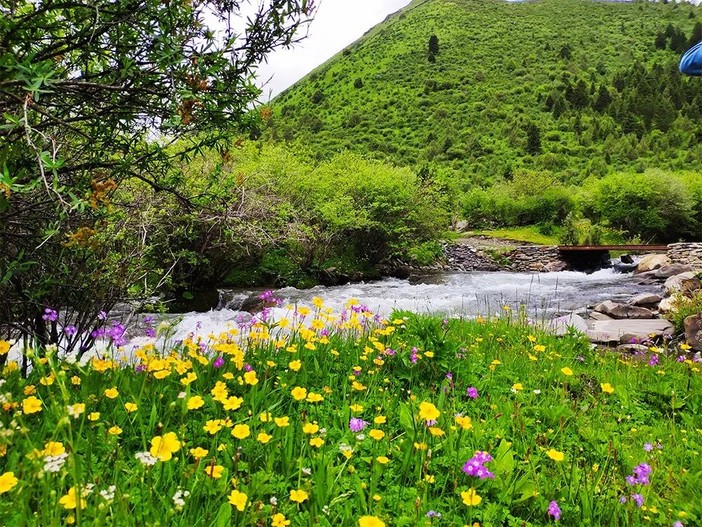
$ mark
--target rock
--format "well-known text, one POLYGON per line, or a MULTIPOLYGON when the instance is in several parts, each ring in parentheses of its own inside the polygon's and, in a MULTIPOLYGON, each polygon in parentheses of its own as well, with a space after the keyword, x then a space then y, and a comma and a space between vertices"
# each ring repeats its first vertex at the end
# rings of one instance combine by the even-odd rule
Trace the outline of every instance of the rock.
POLYGON ((637 274, 658 269, 663 266, 671 263, 670 259, 664 254, 650 254, 645 256, 639 261, 636 269, 633 274, 637 274))
POLYGON ((657 278, 669 278, 669 277, 692 271, 692 267, 688 265, 683 264, 679 263, 672 263, 670 264, 664 265, 657 270, 656 269, 655 276, 657 278))
POLYGON ((684 321, 685 337, 688 344, 695 350, 702 350, 702 313, 698 313, 698 314, 687 317, 684 321))
POLYGON ((623 264, 633 264, 634 262, 633 256, 626 254, 620 257, 620 262, 623 264))
POLYGON ((675 300, 675 296, 665 297, 659 304, 658 307, 658 312, 663 314, 672 312, 676 311, 674 306, 675 300))
POLYGON ((613 320, 613 318, 603 313, 601 313, 596 311, 592 311, 588 314, 588 318, 591 320, 613 320))
POLYGON ((688 293, 701 289, 702 285, 692 272, 685 272, 680 274, 669 277, 664 283, 664 287, 667 295, 671 295, 677 292, 688 293))
POLYGON ((589 329, 587 322, 579 315, 572 313, 571 314, 560 317, 547 322, 544 327, 545 331, 550 332, 558 336, 562 336, 568 334, 570 331, 575 330, 584 333, 589 329))
POLYGON ((608 300, 594 307, 594 311, 606 314, 616 319, 651 319, 656 317, 651 310, 641 307, 619 303, 608 300))
POLYGON ((591 340, 594 342, 607 342, 618 341, 624 343, 633 341, 642 342, 647 340, 673 334, 674 328, 672 324, 668 321, 663 319, 655 319, 651 320, 626 320, 594 321, 591 323, 592 329, 587 332, 588 337, 598 338, 600 340, 591 340))
POLYGON ((460 233, 461 232, 465 232, 468 228, 469 224, 468 221, 464 220, 460 220, 455 223, 454 228, 453 230, 460 233))
POLYGON ((564 271, 568 269, 568 265, 565 261, 559 260, 557 261, 553 261, 549 262, 543 267, 542 272, 559 272, 564 271))
POLYGON ((648 352, 649 347, 641 344, 632 343, 628 342, 630 343, 620 344, 616 349, 620 350, 633 353, 642 352, 648 352))
POLYGON ((608 332, 594 330, 590 329, 585 332, 587 337, 590 342, 600 344, 607 344, 615 342, 619 342, 619 336, 608 332))
POLYGON ((648 306, 658 304, 663 298, 659 295, 651 293, 641 293, 629 299, 628 304, 635 306, 648 306))

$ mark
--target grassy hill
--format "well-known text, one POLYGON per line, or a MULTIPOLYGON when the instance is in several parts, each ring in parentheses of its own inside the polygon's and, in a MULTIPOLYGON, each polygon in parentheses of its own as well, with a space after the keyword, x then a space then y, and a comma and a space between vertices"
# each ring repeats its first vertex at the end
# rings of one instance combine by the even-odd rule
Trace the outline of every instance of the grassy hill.
POLYGON ((702 85, 698 79, 684 78, 676 71, 679 57, 692 41, 702 39, 702 24, 698 23, 699 8, 689 4, 641 2, 596 2, 584 0, 539 0, 513 3, 496 0, 418 0, 392 16, 274 100, 266 132, 271 139, 302 144, 321 160, 346 149, 446 177, 463 190, 509 180, 518 169, 549 171, 558 180, 572 185, 619 170, 643 171, 653 167, 674 170, 696 170, 702 166, 702 85), (430 37, 438 39, 438 53, 429 53, 430 37))

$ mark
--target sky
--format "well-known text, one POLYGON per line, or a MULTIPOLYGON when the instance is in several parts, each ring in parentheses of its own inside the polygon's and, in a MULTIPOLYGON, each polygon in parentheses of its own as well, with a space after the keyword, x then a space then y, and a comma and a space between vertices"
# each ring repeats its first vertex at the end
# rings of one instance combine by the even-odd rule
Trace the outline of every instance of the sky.
POLYGON ((288 87, 341 50, 359 38, 368 30, 383 20, 388 15, 409 4, 411 0, 320 0, 314 19, 310 24, 307 38, 289 50, 281 49, 269 55, 268 62, 261 65, 258 71, 258 83, 263 89, 262 100, 267 101, 288 87))

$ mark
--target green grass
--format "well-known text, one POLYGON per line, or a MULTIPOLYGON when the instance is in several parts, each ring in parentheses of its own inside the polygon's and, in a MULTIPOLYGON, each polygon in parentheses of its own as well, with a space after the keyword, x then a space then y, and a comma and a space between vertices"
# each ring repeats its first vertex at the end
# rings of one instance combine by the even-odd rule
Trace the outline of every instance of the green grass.
POLYGON ((522 242, 533 243, 543 245, 559 245, 558 234, 547 235, 543 234, 539 231, 537 226, 525 226, 523 227, 517 227, 470 231, 467 235, 478 235, 522 242))
POLYGON ((551 500, 559 503, 562 525, 671 525, 676 519, 693 526, 702 521, 702 440, 702 379, 699 363, 675 361, 680 350, 651 347, 639 357, 595 350, 576 334, 559 339, 534 330, 507 309, 500 320, 461 320, 399 313, 381 325, 370 314, 348 312, 345 322, 315 307, 289 316, 292 334, 271 323, 209 336, 174 344, 142 347, 136 363, 127 364, 121 354, 83 366, 57 360, 54 354, 33 361, 34 369, 26 380, 9 362, 3 371, 0 449, 0 524, 9 527, 23 525, 258 525, 325 526, 506 525, 545 525, 553 521, 546 513, 551 500), (478 451, 488 452, 494 459, 484 465, 495 478, 470 477, 461 468, 478 451), (650 485, 628 486, 624 479, 642 462, 651 466, 650 485), (366 422, 362 433, 349 431, 352 417, 366 422), (646 500, 641 509, 630 500, 634 492, 646 500), (45 458, 66 451, 63 464, 45 458), (441 521, 427 517, 429 510, 442 514, 441 521), (471 386, 480 394, 474 399, 466 394, 471 386), (54 472, 47 470, 50 462, 61 465, 54 472), (84 508, 74 506, 82 492, 84 508))

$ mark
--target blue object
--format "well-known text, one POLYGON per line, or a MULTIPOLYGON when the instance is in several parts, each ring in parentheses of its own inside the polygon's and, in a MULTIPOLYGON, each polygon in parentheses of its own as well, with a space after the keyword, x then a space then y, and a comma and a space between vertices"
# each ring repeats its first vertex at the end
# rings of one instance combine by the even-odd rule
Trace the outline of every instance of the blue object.
POLYGON ((702 76, 702 41, 701 41, 685 52, 680 61, 679 68, 680 72, 684 74, 698 76, 702 76))

